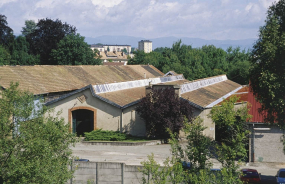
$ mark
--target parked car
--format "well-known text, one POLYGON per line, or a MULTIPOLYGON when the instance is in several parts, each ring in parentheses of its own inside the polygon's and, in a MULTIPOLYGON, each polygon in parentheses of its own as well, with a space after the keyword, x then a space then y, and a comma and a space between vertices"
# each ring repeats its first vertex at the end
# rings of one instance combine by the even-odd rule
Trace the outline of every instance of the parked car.
POLYGON ((278 184, 285 184, 285 168, 281 168, 283 169, 279 169, 277 172, 276 177, 275 175, 277 183, 278 184))
POLYGON ((89 160, 87 159, 75 159, 75 161, 76 161, 89 162, 89 160))
POLYGON ((185 170, 190 169, 191 169, 191 165, 193 165, 189 162, 183 161, 182 164, 182 166, 185 170))
POLYGON ((244 181, 246 183, 261 183, 260 173, 256 172, 258 171, 254 169, 242 169, 242 175, 240 177, 241 181, 244 181))

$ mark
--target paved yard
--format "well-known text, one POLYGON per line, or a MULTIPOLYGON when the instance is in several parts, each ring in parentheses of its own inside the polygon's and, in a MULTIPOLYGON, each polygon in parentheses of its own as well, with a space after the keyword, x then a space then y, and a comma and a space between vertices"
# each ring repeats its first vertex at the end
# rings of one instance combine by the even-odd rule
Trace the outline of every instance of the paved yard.
MULTIPOLYGON (((121 146, 99 145, 85 145, 81 142, 76 144, 76 146, 72 148, 74 156, 78 156, 79 158, 83 158, 88 159, 95 162, 117 162, 124 163, 128 165, 140 165, 141 161, 147 160, 147 155, 154 154, 154 158, 158 163, 162 164, 167 157, 171 157, 170 146, 169 144, 156 145, 142 146, 121 146)), ((274 184, 275 180, 274 176, 279 168, 285 168, 285 163, 281 164, 277 163, 249 163, 241 167, 244 168, 252 168, 257 169, 260 174, 261 172, 263 183, 274 184)), ((213 165, 214 163, 214 168, 219 168, 220 164, 216 160, 212 159, 213 165)))

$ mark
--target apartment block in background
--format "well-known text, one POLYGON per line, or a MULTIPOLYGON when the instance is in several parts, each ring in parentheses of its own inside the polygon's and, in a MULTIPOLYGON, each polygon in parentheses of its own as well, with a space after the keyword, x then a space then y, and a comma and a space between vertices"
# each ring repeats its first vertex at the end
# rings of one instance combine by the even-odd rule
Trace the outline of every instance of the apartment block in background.
POLYGON ((145 52, 145 53, 149 53, 152 52, 152 41, 148 40, 142 40, 138 42, 138 50, 141 50, 145 52))

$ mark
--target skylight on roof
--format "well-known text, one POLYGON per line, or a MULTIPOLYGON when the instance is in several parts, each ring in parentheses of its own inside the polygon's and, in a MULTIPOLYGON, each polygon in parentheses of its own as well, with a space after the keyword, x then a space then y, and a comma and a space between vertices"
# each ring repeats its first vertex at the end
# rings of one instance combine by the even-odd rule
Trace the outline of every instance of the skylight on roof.
POLYGON ((155 78, 146 79, 131 81, 115 83, 98 85, 94 85, 93 88, 95 89, 96 93, 97 94, 109 92, 117 91, 121 90, 134 88, 147 86, 151 83, 152 84, 156 84, 170 82, 174 81, 183 80, 183 75, 179 75, 175 76, 171 76, 155 78))
POLYGON ((223 81, 227 80, 227 76, 226 75, 222 75, 222 76, 213 77, 209 78, 196 81, 181 85, 181 94, 196 90, 200 88, 215 84, 223 81))

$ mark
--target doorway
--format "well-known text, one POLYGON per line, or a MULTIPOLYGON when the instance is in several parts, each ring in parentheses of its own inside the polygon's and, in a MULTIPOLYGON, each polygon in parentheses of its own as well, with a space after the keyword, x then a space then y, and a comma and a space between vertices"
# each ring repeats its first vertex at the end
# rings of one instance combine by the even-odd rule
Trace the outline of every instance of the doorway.
POLYGON ((94 111, 83 109, 80 109, 72 111, 72 131, 78 135, 76 136, 84 136, 84 132, 90 132, 94 130, 94 111))

